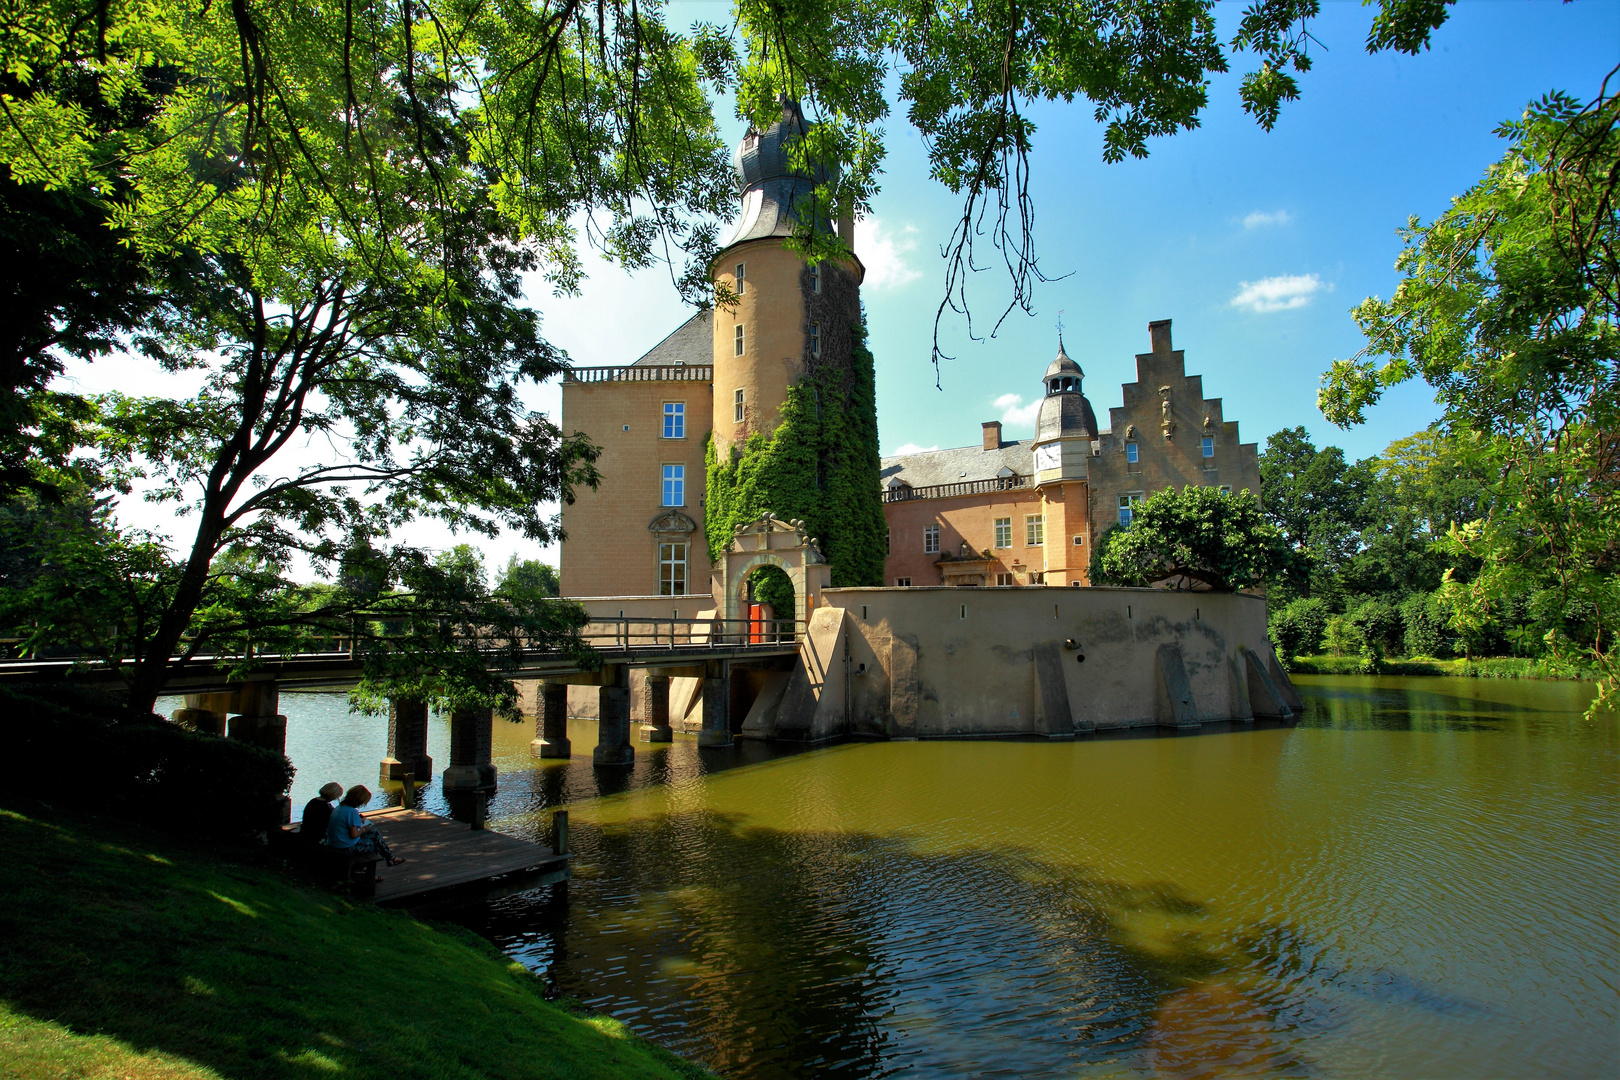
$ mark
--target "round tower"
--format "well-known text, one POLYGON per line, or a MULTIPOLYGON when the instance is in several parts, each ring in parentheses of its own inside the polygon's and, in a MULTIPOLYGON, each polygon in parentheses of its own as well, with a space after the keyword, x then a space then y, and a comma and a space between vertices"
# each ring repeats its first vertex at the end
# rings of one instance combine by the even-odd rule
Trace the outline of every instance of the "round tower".
MULTIPOLYGON (((763 132, 749 130, 733 156, 740 186, 741 211, 710 268, 711 281, 735 295, 735 304, 715 307, 713 323, 713 439, 717 456, 724 461, 753 434, 774 432, 789 389, 813 368, 849 364, 852 331, 859 319, 859 286, 865 271, 858 259, 808 266, 800 254, 783 246, 800 226, 800 216, 817 183, 826 179, 826 173, 792 168, 788 150, 809 128, 796 102, 784 100, 781 117, 763 132)), ((810 224, 816 231, 833 232, 833 223, 819 214, 810 224)), ((849 243, 849 229, 842 222, 838 232, 849 243)))
POLYGON ((1038 414, 1033 460, 1034 483, 1041 494, 1045 581, 1054 585, 1088 584, 1090 550, 1093 540, 1089 523, 1089 464, 1099 428, 1091 405, 1082 392, 1084 373, 1078 364, 1067 356, 1060 337, 1058 353, 1043 375, 1044 395, 1038 414))

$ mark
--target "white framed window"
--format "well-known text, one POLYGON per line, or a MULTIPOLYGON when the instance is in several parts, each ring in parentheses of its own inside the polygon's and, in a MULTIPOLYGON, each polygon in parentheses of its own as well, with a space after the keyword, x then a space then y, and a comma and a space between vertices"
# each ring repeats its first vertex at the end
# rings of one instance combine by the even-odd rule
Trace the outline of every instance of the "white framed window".
POLYGON ((886 528, 885 549, 886 555, 892 553, 892 527, 887 529, 886 528))
MULTIPOLYGON (((1126 452, 1126 459, 1128 464, 1137 464, 1139 459, 1138 448, 1138 444, 1133 441, 1128 441, 1125 446, 1126 452)), ((739 326, 738 331, 739 350, 738 355, 741 355, 741 329, 739 326)))
POLYGON ((1044 545, 1044 522, 1043 515, 1027 515, 1025 519, 1026 531, 1026 546, 1039 546, 1044 545))
POLYGON ((912 582, 911 577, 897 577, 895 580, 895 587, 910 587, 912 582))
POLYGON ((1133 517, 1135 505, 1140 502, 1142 497, 1140 493, 1126 493, 1118 496, 1118 508, 1119 524, 1123 527, 1129 528, 1133 517))
POLYGON ((745 418, 745 393, 744 389, 736 389, 734 392, 734 422, 739 424, 743 422, 745 418))
POLYGON ((1220 485, 1219 489, 1222 494, 1228 496, 1232 494, 1232 489, 1230 485, 1220 485))
POLYGON ((1214 457, 1214 437, 1206 436, 1201 440, 1202 456, 1207 459, 1214 457))
POLYGON ((1082 584, 1079 580, 1069 582, 1071 587, 1075 587, 1077 588, 1082 586, 1082 584))
POLYGON ((821 345, 819 327, 819 323, 812 322, 809 328, 809 350, 811 355, 819 358, 821 351, 821 345))
POLYGON ((1012 546, 1012 526, 1010 517, 996 518, 994 523, 995 539, 994 547, 999 548, 1008 548, 1012 546))
POLYGON ((745 291, 745 263, 739 263, 735 265, 734 276, 735 286, 734 291, 736 295, 743 295, 745 291))
POLYGON ((685 415, 685 407, 684 402, 664 402, 663 407, 663 432, 662 437, 668 439, 684 439, 685 415))
POLYGON ((668 507, 684 507, 684 464, 671 464, 662 465, 662 505, 668 507))
POLYGON ((740 357, 745 354, 745 328, 743 324, 739 323, 734 327, 734 355, 740 357))
POLYGON ((659 571, 659 595, 678 596, 686 595, 688 560, 687 562, 688 545, 684 543, 664 543, 658 545, 659 571))
POLYGON ((929 524, 924 527, 924 553, 938 553, 940 549, 940 528, 938 524, 929 524))
POLYGON ((818 294, 822 292, 822 280, 820 263, 811 266, 809 271, 811 292, 818 294))
POLYGON ((996 586, 1011 586, 1016 585, 1014 574, 1005 572, 998 572, 996 578, 996 586))
POLYGON ((1073 535, 1073 545, 1077 547, 1084 546, 1084 535, 1073 535))

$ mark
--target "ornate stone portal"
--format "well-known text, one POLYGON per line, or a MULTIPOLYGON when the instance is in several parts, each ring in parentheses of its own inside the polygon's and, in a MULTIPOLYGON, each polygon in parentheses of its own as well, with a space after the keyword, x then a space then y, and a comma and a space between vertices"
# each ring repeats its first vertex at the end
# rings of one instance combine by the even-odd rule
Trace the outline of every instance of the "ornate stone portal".
POLYGON ((798 520, 784 521, 768 511, 751 523, 737 527, 714 572, 714 595, 729 626, 736 626, 745 616, 746 585, 749 574, 759 566, 776 566, 785 572, 793 586, 795 598, 794 618, 803 626, 819 602, 822 590, 830 586, 830 566, 819 550, 819 541, 806 535, 804 523, 798 520))

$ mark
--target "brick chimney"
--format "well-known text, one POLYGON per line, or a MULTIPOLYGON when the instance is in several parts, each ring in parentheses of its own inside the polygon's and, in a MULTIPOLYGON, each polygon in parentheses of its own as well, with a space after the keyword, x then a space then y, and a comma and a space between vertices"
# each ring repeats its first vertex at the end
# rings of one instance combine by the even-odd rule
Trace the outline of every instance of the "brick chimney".
POLYGON ((1150 331, 1152 353, 1168 353, 1172 351, 1171 324, 1172 320, 1165 319, 1151 322, 1147 325, 1150 331))
POLYGON ((983 449, 987 451, 999 449, 1002 443, 1001 433, 1002 423, 998 421, 982 422, 983 436, 983 449))

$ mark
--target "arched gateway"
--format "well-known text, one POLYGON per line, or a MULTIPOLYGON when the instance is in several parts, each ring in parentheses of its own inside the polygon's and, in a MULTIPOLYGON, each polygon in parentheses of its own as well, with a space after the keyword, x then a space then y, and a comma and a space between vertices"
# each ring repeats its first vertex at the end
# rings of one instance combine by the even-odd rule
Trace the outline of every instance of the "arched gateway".
POLYGON ((807 536, 802 520, 784 521, 767 511, 754 521, 736 528, 715 570, 714 595, 723 600, 725 627, 737 626, 745 617, 747 578, 753 570, 762 565, 776 566, 785 572, 794 588, 795 606, 793 618, 803 627, 820 599, 822 590, 830 586, 830 566, 819 550, 818 541, 807 536))

